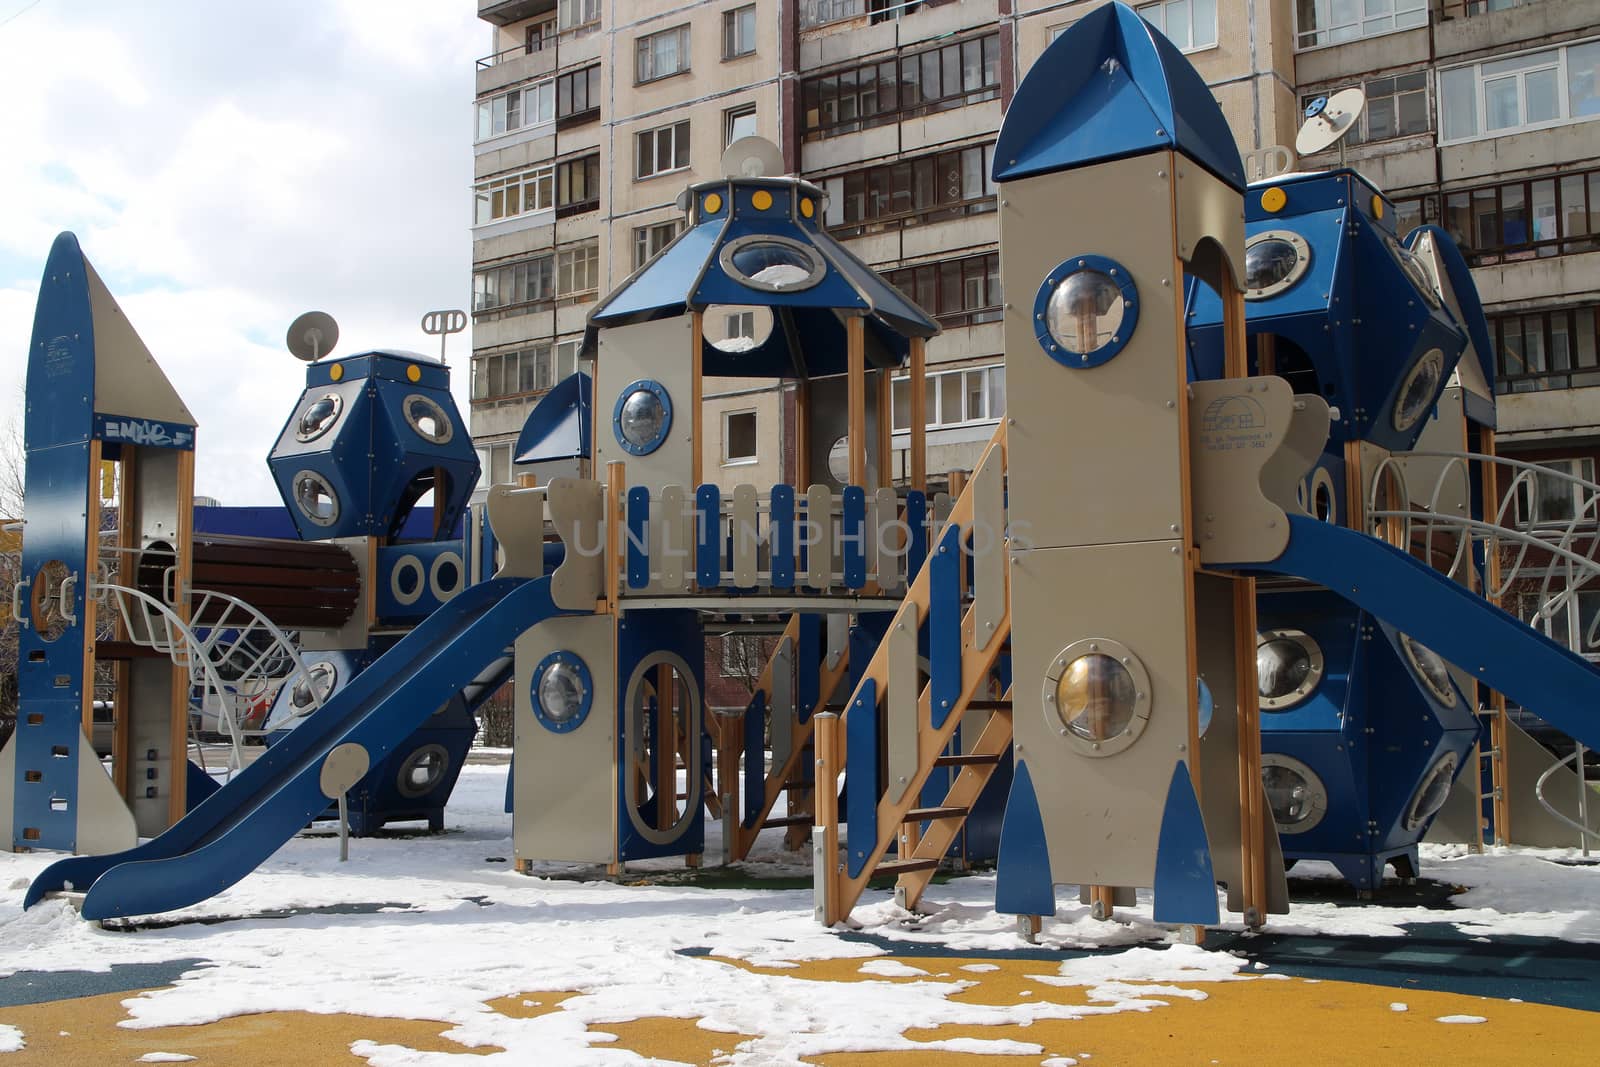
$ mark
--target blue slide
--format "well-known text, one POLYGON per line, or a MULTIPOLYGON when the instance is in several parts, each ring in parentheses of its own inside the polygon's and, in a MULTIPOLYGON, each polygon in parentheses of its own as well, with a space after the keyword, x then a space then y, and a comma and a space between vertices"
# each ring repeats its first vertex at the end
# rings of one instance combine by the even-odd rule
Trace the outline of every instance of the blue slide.
POLYGON ((326 755, 344 742, 366 746, 373 764, 420 727, 438 708, 498 658, 520 633, 542 620, 563 613, 551 600, 548 577, 534 580, 507 578, 470 586, 445 604, 285 737, 166 832, 134 849, 111 855, 67 858, 51 865, 33 881, 23 905, 29 908, 50 892, 69 888, 88 891, 81 910, 86 920, 148 914, 185 907, 208 898, 236 883, 327 808, 331 800, 321 792, 320 774, 326 755))
POLYGON ((1600 672, 1594 665, 1415 558, 1369 535, 1302 516, 1290 516, 1290 541, 1282 555, 1272 561, 1227 565, 1229 569, 1293 576, 1319 583, 1403 632, 1588 747, 1600 747, 1600 672))

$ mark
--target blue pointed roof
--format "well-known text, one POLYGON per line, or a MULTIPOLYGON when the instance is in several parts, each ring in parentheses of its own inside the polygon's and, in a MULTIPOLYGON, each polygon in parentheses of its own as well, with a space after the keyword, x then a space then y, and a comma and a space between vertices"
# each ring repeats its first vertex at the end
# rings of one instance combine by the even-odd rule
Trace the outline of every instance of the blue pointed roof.
POLYGON ((1242 162, 1232 132, 1210 90, 1182 53, 1131 8, 1117 1, 1094 10, 1071 26, 1049 46, 1025 76, 1004 119, 995 150, 994 180, 1001 182, 1118 159, 1167 148, 1176 149, 1242 192, 1246 184, 1242 162))
POLYGON ((593 352, 598 329, 670 317, 715 305, 770 307, 775 325, 763 344, 741 351, 727 351, 705 341, 702 348, 702 370, 705 375, 807 378, 842 373, 846 371, 846 317, 865 316, 869 366, 898 366, 908 355, 910 337, 932 337, 940 328, 928 314, 824 231, 821 221, 827 194, 810 183, 783 177, 739 177, 698 183, 685 192, 690 224, 671 244, 600 301, 588 317, 584 346, 593 352), (768 255, 783 258, 790 251, 787 281, 762 285, 763 269, 750 277, 741 272, 742 250, 750 250, 758 267, 768 255))
POLYGON ((516 443, 513 462, 519 464, 589 457, 591 453, 590 434, 591 423, 592 381, 586 373, 577 372, 557 383, 535 406, 526 420, 516 443))

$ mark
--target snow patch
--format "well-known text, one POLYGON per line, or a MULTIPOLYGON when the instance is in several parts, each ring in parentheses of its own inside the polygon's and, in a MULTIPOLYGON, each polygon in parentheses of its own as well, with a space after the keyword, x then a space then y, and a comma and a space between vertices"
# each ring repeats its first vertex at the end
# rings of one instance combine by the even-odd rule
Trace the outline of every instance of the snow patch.
POLYGON ((139 1057, 139 1062, 152 1063, 170 1063, 194 1061, 197 1057, 187 1054, 155 1051, 147 1053, 139 1057))
POLYGON ((1000 970, 999 966, 995 964, 985 963, 975 963, 971 964, 962 965, 961 970, 976 973, 987 973, 1000 970))
POLYGON ((1478 1024, 1487 1022, 1487 1017, 1472 1015, 1458 1014, 1439 1017, 1435 1021, 1447 1024, 1478 1024))
POLYGON ((1389 1006, 1391 1011, 1396 1012, 1408 1012, 1408 1005, 1404 1002, 1392 1002, 1389 1006))
POLYGON ((775 286, 794 285, 808 280, 812 273, 804 268, 791 264, 778 263, 767 266, 752 276, 752 280, 764 284, 775 286))
POLYGON ((928 971, 891 959, 875 959, 862 964, 858 972, 882 977, 911 977, 928 976, 928 971))
POLYGON ((0 1053, 20 1052, 27 1046, 21 1030, 8 1024, 0 1023, 0 1053))

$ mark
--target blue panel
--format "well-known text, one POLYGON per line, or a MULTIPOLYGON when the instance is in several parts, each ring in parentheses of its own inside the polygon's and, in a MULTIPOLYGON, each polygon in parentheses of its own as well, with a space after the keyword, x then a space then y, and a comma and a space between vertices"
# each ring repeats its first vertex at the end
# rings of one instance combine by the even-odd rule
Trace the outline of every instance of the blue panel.
POLYGON ((95 419, 95 436, 112 445, 130 444, 147 447, 161 447, 192 451, 195 443, 195 427, 189 425, 120 415, 108 415, 96 414, 95 419))
POLYGON ((204 770, 191 760, 187 760, 185 803, 186 811, 191 811, 220 788, 220 784, 204 770))
POLYGON ((507 765, 507 776, 505 788, 503 811, 509 815, 515 811, 514 803, 515 791, 514 787, 515 773, 514 755, 507 765))
POLYGON ((1180 52, 1129 7, 1111 3, 1084 16, 1059 36, 1030 68, 1008 110, 995 149, 994 179, 1003 182, 1170 148, 1182 152, 1237 189, 1245 188, 1244 171, 1234 138, 1208 86, 1180 52))
POLYGON ((1174 768, 1165 803, 1159 836, 1154 883, 1153 917, 1156 922, 1209 925, 1220 921, 1216 885, 1205 827, 1197 796, 1184 761, 1179 760, 1174 768))
MULTIPOLYGON (((704 693, 705 648, 699 616, 692 610, 667 609, 629 612, 618 628, 617 673, 623 684, 618 686, 614 715, 619 726, 612 760, 630 761, 634 743, 629 731, 626 684, 645 657, 657 652, 673 653, 683 660, 691 672, 686 682, 696 693, 704 693)), ((704 777, 686 781, 688 816, 667 841, 651 841, 636 828, 626 809, 629 802, 624 775, 616 776, 617 847, 620 859, 633 860, 702 852, 705 826, 704 777)), ((637 809, 642 821, 652 819, 656 801, 652 797, 637 809)), ((700 730, 687 743, 698 746, 700 730)), ((604 764, 595 773, 607 773, 604 764)))
POLYGON ((720 588, 722 564, 721 554, 722 546, 720 509, 721 505, 719 487, 707 484, 698 487, 695 494, 696 512, 696 582, 701 589, 720 588))
POLYGON ((386 622, 415 622, 425 618, 465 587, 468 576, 464 542, 459 540, 381 546, 377 551, 377 565, 372 584, 378 618, 386 622))
POLYGON ((742 825, 749 830, 761 816, 765 791, 765 744, 767 707, 765 693, 758 690, 745 710, 743 721, 743 804, 742 825))
POLYGON ((941 728, 960 696, 962 685, 961 615, 961 559, 959 531, 952 523, 946 529, 930 562, 929 638, 931 722, 935 729, 941 728))
POLYGON ((799 617, 796 661, 797 667, 797 702, 798 722, 803 724, 809 720, 813 710, 821 700, 820 677, 825 649, 823 640, 824 616, 816 613, 801 613, 799 617))
MULTIPOLYGON (((1412 249, 1425 232, 1431 235, 1445 271, 1448 288, 1452 290, 1462 314, 1462 325, 1472 343, 1491 396, 1495 394, 1494 386, 1496 375, 1494 351, 1480 297, 1472 278, 1469 266, 1456 243, 1448 232, 1437 226, 1426 225, 1415 228, 1405 239, 1405 246, 1412 249)), ((1494 428, 1493 413, 1485 424, 1494 428)))
POLYGON ((648 586, 650 578, 650 562, 648 556, 648 522, 650 495, 648 488, 636 486, 627 490, 626 525, 626 537, 627 581, 631 589, 642 589, 648 586))
POLYGON ((514 462, 519 464, 590 457, 592 453, 590 438, 592 421, 592 379, 586 374, 578 372, 563 379, 541 398, 527 417, 514 448, 514 462))
POLYGON ((865 512, 865 493, 861 486, 845 486, 842 496, 841 546, 842 550, 844 583, 847 588, 859 590, 866 585, 865 539, 866 535, 865 512))
POLYGON ((770 584, 775 589, 791 590, 795 583, 795 492, 792 486, 776 485, 771 489, 769 520, 770 552, 770 584))
POLYGON ((712 253, 726 219, 716 218, 702 222, 679 235, 672 244, 642 270, 627 280, 603 300, 590 315, 590 329, 674 315, 682 312, 690 290, 712 253))
POLYGON ((1050 916, 1055 912, 1054 886, 1051 873, 1048 846, 1041 813, 1027 763, 1018 759, 1001 829, 997 864, 995 910, 1003 914, 1050 916))
POLYGON ((910 530, 907 563, 907 578, 912 578, 920 572, 926 560, 928 548, 929 532, 927 525, 927 497, 922 491, 910 490, 905 497, 905 521, 910 530))
POLYGON ((870 677, 861 681, 848 709, 846 723, 846 809, 848 833, 847 869, 850 878, 858 877, 877 841, 877 807, 881 789, 879 751, 879 724, 876 684, 870 677))

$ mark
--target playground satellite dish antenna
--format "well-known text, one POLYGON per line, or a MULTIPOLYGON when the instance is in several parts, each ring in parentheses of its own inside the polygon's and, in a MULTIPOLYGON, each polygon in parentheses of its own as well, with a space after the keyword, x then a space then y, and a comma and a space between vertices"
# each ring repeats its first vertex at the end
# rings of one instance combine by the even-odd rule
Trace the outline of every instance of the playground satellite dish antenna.
POLYGON ((1297 136, 1295 146, 1297 154, 1304 156, 1313 154, 1339 144, 1341 166, 1344 161, 1343 139, 1358 119, 1365 106, 1365 96, 1361 88, 1349 88, 1327 97, 1318 97, 1309 104, 1305 111, 1306 119, 1297 136))
POLYGON ((760 136, 746 136, 732 143, 725 151, 722 157, 722 171, 727 178, 751 178, 781 175, 784 171, 782 154, 778 146, 760 136))
POLYGON ((339 337, 339 330, 336 322, 331 315, 318 311, 309 311, 297 317, 289 327, 286 339, 287 348, 298 360, 313 362, 326 355, 335 347, 339 337))

